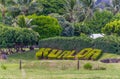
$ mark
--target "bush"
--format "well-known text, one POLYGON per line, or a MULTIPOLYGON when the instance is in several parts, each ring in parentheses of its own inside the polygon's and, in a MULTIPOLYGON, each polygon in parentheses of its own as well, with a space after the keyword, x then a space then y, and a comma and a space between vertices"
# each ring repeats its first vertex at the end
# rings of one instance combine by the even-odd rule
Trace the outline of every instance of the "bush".
POLYGON ((64 14, 64 2, 65 4, 64 0, 56 0, 58 1, 54 0, 50 1, 52 0, 37 0, 38 3, 43 5, 44 9, 43 8, 42 14, 47 15, 51 13, 55 13, 64 14))
POLYGON ((37 52, 36 53, 36 57, 39 59, 44 58, 42 57, 47 58, 48 58, 49 53, 51 50, 51 48, 42 48, 37 52))
POLYGON ((120 20, 116 20, 112 22, 111 22, 107 24, 106 24, 104 28, 102 28, 103 33, 107 34, 108 35, 113 35, 111 34, 119 35, 120 37, 120 20))
POLYGON ((94 49, 91 48, 86 48, 82 50, 75 56, 79 59, 84 59, 84 57, 88 54, 90 54, 88 53, 94 49))
POLYGON ((8 68, 3 64, 2 63, 1 67, 4 71, 5 70, 8 68))
POLYGON ((75 50, 70 51, 66 50, 64 51, 55 49, 47 48, 39 48, 41 49, 37 52, 36 53, 36 57, 39 59, 43 58, 52 59, 69 59, 67 60, 75 59, 76 56, 78 59, 87 59, 85 60, 91 59, 96 60, 100 55, 101 54, 101 50, 95 49, 94 50, 91 48, 86 48, 82 50, 78 53, 77 54, 75 50))
POLYGON ((70 51, 66 51, 62 52, 65 53, 62 57, 63 59, 67 59, 67 56, 73 52, 70 51))
POLYGON ((113 17, 111 20, 111 21, 120 20, 120 13, 118 13, 114 16, 113 17))
POLYGON ((41 59, 43 55, 43 50, 44 52, 45 48, 40 48, 42 49, 38 49, 40 50, 36 52, 36 57, 39 59, 41 59))
POLYGON ((54 18, 49 16, 40 16, 32 15, 27 17, 30 19, 33 19, 31 23, 32 25, 36 25, 37 26, 33 27, 33 30, 39 33, 41 37, 40 36, 41 40, 43 38, 53 37, 58 36, 61 34, 62 29, 59 24, 57 20, 57 19, 54 18))
POLYGON ((51 50, 51 48, 46 48, 43 53, 43 57, 46 58, 48 57, 49 53, 51 50))
POLYGON ((76 53, 74 49, 73 51, 69 52, 69 53, 66 57, 66 59, 75 59, 75 58, 74 54, 76 53))
POLYGON ((86 48, 92 47, 93 43, 92 45, 92 39, 88 37, 83 36, 85 37, 80 36, 82 37, 57 37, 51 38, 43 39, 39 41, 39 46, 40 48, 45 47, 57 49, 66 50, 76 50, 76 52, 78 52, 83 49, 86 48))
POLYGON ((83 33, 84 34, 90 35, 92 32, 88 26, 84 23, 76 23, 74 27, 74 36, 79 36, 83 33))
POLYGON ((65 55, 67 51, 65 51, 61 53, 57 58, 58 59, 62 59, 64 55, 65 55))
MULTIPOLYGON (((95 49, 89 53, 93 53, 92 57, 91 58, 92 60, 96 60, 101 56, 102 52, 102 50, 96 49, 95 49)), ((90 56, 89 55, 89 57, 90 57, 90 56)))
POLYGON ((57 58, 62 52, 62 50, 53 49, 48 56, 49 59, 57 59, 57 58))
POLYGON ((103 50, 103 52, 115 53, 120 54, 120 37, 115 36, 111 35, 112 36, 107 36, 100 38, 95 39, 93 43, 95 45, 92 47, 103 50))
POLYGON ((91 63, 87 63, 84 65, 84 69, 91 70, 92 68, 92 64, 91 63))
POLYGON ((95 14, 94 15, 92 19, 88 22, 87 21, 87 25, 90 29, 90 31, 91 29, 93 33, 101 33, 101 29, 108 23, 110 22, 113 16, 113 14, 111 12, 107 11, 97 11, 93 13, 95 14))
POLYGON ((39 35, 38 33, 33 31, 34 30, 31 30, 24 28, 13 27, 9 27, 4 25, 0 25, 0 29, 1 27, 0 32, 0 47, 11 48, 15 48, 16 45, 23 46, 36 45, 38 41, 39 35))
POLYGON ((86 48, 100 49, 101 50, 104 52, 106 52, 120 54, 120 37, 118 36, 108 35, 110 36, 106 36, 95 39, 90 38, 85 36, 75 37, 58 37, 43 39, 39 41, 39 47, 41 48, 45 47, 57 49, 66 50, 76 50, 74 51, 78 52, 83 49, 86 48))

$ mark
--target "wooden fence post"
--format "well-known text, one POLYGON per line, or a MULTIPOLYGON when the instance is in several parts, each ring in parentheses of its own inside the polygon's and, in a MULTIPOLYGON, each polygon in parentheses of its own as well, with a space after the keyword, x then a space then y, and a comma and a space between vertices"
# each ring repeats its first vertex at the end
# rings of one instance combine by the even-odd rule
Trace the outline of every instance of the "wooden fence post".
POLYGON ((77 61, 77 68, 79 71, 79 58, 77 61))
POLYGON ((19 63, 19 68, 21 71, 22 67, 22 60, 20 60, 19 63))

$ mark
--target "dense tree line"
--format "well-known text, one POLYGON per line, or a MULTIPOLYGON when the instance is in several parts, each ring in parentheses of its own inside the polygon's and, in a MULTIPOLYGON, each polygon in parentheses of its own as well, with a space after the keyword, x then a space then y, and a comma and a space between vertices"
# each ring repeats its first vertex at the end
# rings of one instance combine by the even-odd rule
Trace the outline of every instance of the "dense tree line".
POLYGON ((33 31, 34 30, 24 29, 26 28, 21 28, 17 27, 16 29, 16 27, 12 27, 1 25, 0 26, 0 46, 1 50, 0 48, 1 51, 4 51, 3 49, 4 48, 9 48, 5 50, 5 51, 8 50, 10 50, 6 52, 12 53, 21 51, 25 51, 22 49, 25 47, 29 47, 33 45, 37 45, 38 40, 39 38, 39 34, 38 33, 33 31))
MULTIPOLYGON (((40 39, 46 38, 59 36, 70 37, 75 36, 79 36, 83 34, 89 35, 95 33, 103 33, 107 35, 120 35, 119 33, 120 29, 119 30, 120 22, 120 7, 119 0, 108 0, 112 2, 112 4, 109 4, 105 2, 102 2, 98 4, 97 5, 96 0, 0 0, 0 32, 1 30, 0 37, 1 38, 0 40, 1 48, 15 48, 16 45, 23 46, 27 46, 36 44, 37 40, 40 39)), ((103 1, 105 0, 101 0, 103 1)))

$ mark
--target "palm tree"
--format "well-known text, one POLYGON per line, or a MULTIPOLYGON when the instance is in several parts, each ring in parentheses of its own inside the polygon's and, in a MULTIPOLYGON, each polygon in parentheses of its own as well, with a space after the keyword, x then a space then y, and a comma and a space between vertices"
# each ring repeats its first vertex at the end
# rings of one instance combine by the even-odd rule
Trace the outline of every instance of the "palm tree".
POLYGON ((80 0, 80 1, 82 4, 83 10, 84 8, 84 13, 85 17, 84 21, 91 19, 91 18, 93 15, 93 11, 95 10, 94 6, 95 0, 80 0))
POLYGON ((113 10, 114 14, 118 14, 116 13, 120 12, 120 0, 112 0, 113 2, 113 10))
POLYGON ((23 15, 19 15, 16 19, 14 19, 13 27, 14 25, 15 27, 18 26, 22 28, 32 28, 33 26, 32 24, 31 26, 32 19, 29 19, 23 15))
MULTIPOLYGON (((11 13, 13 12, 14 13, 14 11, 16 11, 17 10, 20 14, 23 14, 23 15, 33 14, 34 13, 42 11, 43 8, 42 5, 37 3, 37 1, 36 0, 12 0, 10 2, 11 3, 11 7, 9 8, 9 10, 11 13), (14 9, 17 8, 16 10, 14 9), (17 10, 18 8, 19 10, 17 10)), ((19 14, 18 15, 19 15, 19 14)))
POLYGON ((69 22, 74 23, 75 22, 79 22, 80 18, 81 17, 83 13, 82 14, 83 10, 83 9, 79 0, 64 0, 65 4, 64 3, 65 12, 65 16, 67 16, 69 22))
POLYGON ((2 20, 4 24, 5 22, 5 16, 6 12, 7 8, 6 10, 6 4, 5 0, 0 0, 0 10, 2 14, 2 20))

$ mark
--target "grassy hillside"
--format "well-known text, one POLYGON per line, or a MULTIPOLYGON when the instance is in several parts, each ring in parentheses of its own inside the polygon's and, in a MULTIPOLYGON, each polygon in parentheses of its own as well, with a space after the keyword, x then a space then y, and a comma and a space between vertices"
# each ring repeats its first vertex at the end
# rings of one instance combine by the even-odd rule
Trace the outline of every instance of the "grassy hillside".
MULTIPOLYGON (((20 60, 18 59, 27 60, 36 60, 35 54, 37 50, 38 52, 38 49, 37 49, 33 51, 28 51, 24 53, 19 53, 13 54, 8 56, 8 60, 20 60)), ((103 53, 103 54, 100 59, 113 58, 120 58, 120 55, 108 53, 103 53)))
MULTIPOLYGON (((80 70, 77 70, 77 61, 75 60, 36 60, 35 55, 35 51, 31 51, 33 52, 29 52, 18 54, 16 54, 8 56, 8 60, 6 61, 0 61, 1 62, 0 66, 3 64, 3 65, 8 68, 5 70, 0 67, 0 75, 0 79, 120 79, 120 64, 118 63, 105 64, 98 61, 86 61, 80 60, 80 70), (94 67, 104 67, 107 69, 105 70, 85 70, 83 67, 84 64, 90 62, 93 66, 94 67), (19 59, 22 59, 22 70, 19 70, 19 59)), ((119 57, 120 59, 120 55, 110 54, 104 53, 101 59, 108 58, 114 58, 119 57)))
POLYGON ((29 51, 22 53, 19 52, 19 53, 12 54, 8 56, 8 60, 20 60, 18 59, 27 60, 35 60, 36 59, 35 56, 36 51, 38 51, 38 49, 37 49, 33 51, 29 51))

